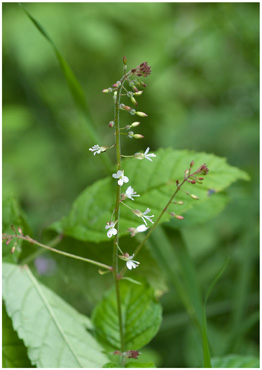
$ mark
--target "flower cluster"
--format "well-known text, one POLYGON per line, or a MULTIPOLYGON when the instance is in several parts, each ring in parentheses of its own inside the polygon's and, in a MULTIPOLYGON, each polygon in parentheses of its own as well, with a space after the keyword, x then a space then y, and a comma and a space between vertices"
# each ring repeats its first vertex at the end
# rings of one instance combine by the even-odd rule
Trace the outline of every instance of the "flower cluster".
MULTIPOLYGON (((115 136, 120 135, 125 135, 131 139, 142 139, 144 136, 132 130, 141 124, 136 121, 124 127, 120 127, 118 116, 117 112, 121 110, 130 114, 131 115, 136 115, 140 117, 145 117, 149 116, 145 112, 138 111, 128 105, 121 103, 121 97, 125 95, 135 107, 137 105, 136 96, 139 96, 144 92, 138 88, 147 86, 138 77, 146 77, 150 75, 151 71, 151 67, 145 62, 126 73, 126 69, 127 61, 125 56, 123 59, 124 71, 124 75, 121 80, 116 82, 110 87, 101 91, 104 93, 113 93, 113 99, 115 106, 115 118, 109 122, 109 127, 111 128, 115 127, 115 136), (126 133, 122 131, 126 129, 126 133)), ((142 219, 144 223, 135 228, 129 228, 128 230, 132 236, 145 231, 148 229, 148 222, 153 224, 152 218, 155 216, 148 214, 152 211, 148 207, 143 213, 140 210, 131 208, 125 201, 130 200, 135 201, 135 198, 140 197, 130 184, 125 191, 120 195, 119 202, 131 210, 133 214, 142 219)), ((107 237, 110 238, 117 235, 118 233, 117 219, 119 215, 119 205, 117 203, 110 220, 105 227, 107 233, 107 237), (112 218, 115 213, 115 221, 112 221, 112 218)), ((118 159, 117 168, 117 172, 112 174, 112 177, 117 180, 117 186, 121 187, 128 183, 129 183, 129 178, 125 175, 124 171, 121 167, 120 161, 118 159)), ((146 159, 151 162, 157 156, 153 153, 149 153, 150 149, 148 146, 144 152, 140 152, 133 155, 121 155, 121 157, 132 157, 141 160, 146 159)), ((122 254, 119 258, 125 261, 128 269, 136 268, 139 264, 139 262, 133 260, 134 255, 124 254, 118 245, 118 248, 122 254)), ((120 155, 119 141, 116 140, 116 143, 110 147, 105 146, 95 145, 89 149, 94 155, 102 153, 115 146, 117 151, 120 155)))
POLYGON ((151 74, 151 68, 152 67, 148 66, 147 62, 143 62, 145 63, 142 63, 138 66, 135 68, 131 70, 133 74, 137 75, 135 76, 141 76, 146 77, 151 74))

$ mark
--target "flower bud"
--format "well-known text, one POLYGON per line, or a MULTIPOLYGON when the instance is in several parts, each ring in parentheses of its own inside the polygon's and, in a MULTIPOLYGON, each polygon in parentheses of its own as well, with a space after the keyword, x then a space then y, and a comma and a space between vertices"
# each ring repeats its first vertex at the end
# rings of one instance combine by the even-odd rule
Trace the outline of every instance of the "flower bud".
POLYGON ((174 201, 171 203, 179 205, 183 205, 185 203, 182 201, 174 201))
POLYGON ((136 96, 142 95, 143 91, 137 91, 132 94, 136 96))
POLYGON ((104 93, 111 93, 112 92, 112 88, 110 87, 106 89, 103 89, 102 92, 104 93))
POLYGON ((148 117, 148 115, 146 113, 137 111, 135 114, 141 117, 148 117))
POLYGON ((130 98, 130 99, 133 104, 137 106, 137 102, 133 96, 130 98))
POLYGON ((118 80, 116 83, 112 85, 114 88, 118 88, 121 84, 120 80, 119 82, 118 80))
POLYGON ((141 122, 136 122, 138 121, 134 122, 129 126, 132 127, 137 127, 140 123, 141 122))
POLYGON ((11 250, 11 254, 13 254, 15 251, 16 247, 14 245, 11 250))
POLYGON ((18 231, 21 235, 22 233, 22 231, 20 227, 18 227, 18 231))
POLYGON ((140 134, 135 134, 134 133, 133 138, 137 139, 141 139, 145 137, 144 136, 140 134))
POLYGON ((183 220, 185 218, 183 216, 179 215, 177 215, 173 212, 169 214, 171 215, 171 216, 176 218, 180 220, 183 220))
POLYGON ((195 196, 197 195, 191 194, 190 195, 192 199, 200 200, 199 199, 199 197, 195 196))
POLYGON ((123 58, 123 64, 126 65, 127 65, 127 59, 125 55, 123 58))
POLYGON ((190 164, 191 169, 192 168, 194 164, 194 162, 193 160, 190 164))
POLYGON ((114 127, 114 123, 115 125, 114 121, 110 121, 109 124, 110 129, 111 128, 114 127))

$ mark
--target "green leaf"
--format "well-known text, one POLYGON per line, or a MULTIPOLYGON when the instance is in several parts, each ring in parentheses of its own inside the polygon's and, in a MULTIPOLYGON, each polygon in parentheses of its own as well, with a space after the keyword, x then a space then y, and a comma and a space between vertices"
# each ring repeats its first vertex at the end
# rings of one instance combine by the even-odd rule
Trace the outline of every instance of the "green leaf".
POLYGON ((133 361, 131 362, 129 362, 126 366, 126 368, 154 368, 156 367, 153 362, 141 363, 133 361))
MULTIPOLYGON (((155 336, 159 329, 162 317, 162 311, 161 306, 156 300, 154 296, 154 290, 147 285, 136 286, 125 281, 120 281, 120 291, 122 306, 122 318, 124 325, 125 340, 126 350, 137 350, 144 346, 155 336)), ((113 288, 100 303, 96 307, 92 315, 92 320, 95 327, 95 332, 98 339, 107 350, 120 350, 120 341, 116 297, 115 291, 113 288)))
POLYGON ((3 263, 3 295, 5 302, 8 315, 11 317, 14 329, 18 332, 19 337, 23 340, 28 350, 28 355, 32 363, 38 367, 47 368, 57 368, 102 367, 108 360, 99 345, 86 329, 91 327, 90 320, 85 316, 80 314, 55 294, 37 281, 27 266, 22 267, 11 264, 3 263))
POLYGON ((24 345, 23 341, 19 338, 17 334, 13 328, 11 319, 8 316, 4 305, 2 305, 2 368, 31 368, 32 366, 28 358, 27 353, 26 347, 24 345))
MULTIPOLYGON (((249 176, 245 172, 227 164, 225 159, 217 157, 213 154, 199 153, 183 150, 182 151, 170 149, 161 149, 156 153, 157 157, 151 162, 144 160, 131 159, 123 161, 123 168, 130 181, 122 190, 124 192, 130 183, 140 197, 133 202, 129 200, 125 202, 131 206, 144 212, 148 206, 151 210, 150 214, 155 215, 155 221, 176 189, 176 179, 183 179, 184 172, 193 159, 195 163, 193 170, 206 163, 210 171, 201 184, 185 184, 182 189, 198 196, 200 200, 195 200, 180 191, 177 196, 176 200, 181 200, 185 203, 179 206, 172 204, 168 211, 182 214, 203 202, 209 201, 211 189, 215 193, 223 191, 233 182, 239 179, 248 180, 249 176)), ((53 230, 81 240, 98 242, 108 240, 105 229, 105 225, 111 218, 115 202, 115 190, 116 182, 111 176, 97 182, 85 189, 75 201, 69 215, 51 226, 53 230)), ((120 232, 120 236, 128 233, 127 228, 136 227, 141 224, 141 218, 136 217, 128 208, 121 206, 120 232)), ((162 222, 170 220, 170 215, 166 212, 160 221, 162 222)), ((180 225, 181 221, 175 219, 176 225, 180 225)))
POLYGON ((259 362, 259 358, 251 356, 245 356, 232 354, 222 357, 218 358, 214 358, 211 360, 213 368, 259 368, 260 366, 259 362))

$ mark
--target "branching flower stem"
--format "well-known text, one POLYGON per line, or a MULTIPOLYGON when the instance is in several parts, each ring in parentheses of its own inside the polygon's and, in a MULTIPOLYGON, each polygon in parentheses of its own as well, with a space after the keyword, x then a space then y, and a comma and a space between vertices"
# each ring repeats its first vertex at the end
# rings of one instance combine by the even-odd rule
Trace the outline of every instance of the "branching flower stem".
MULTIPOLYGON (((124 333, 122 313, 121 306, 121 301, 119 284, 118 265, 118 255, 119 233, 119 221, 116 225, 117 233, 114 238, 113 259, 113 272, 115 284, 117 305, 119 326, 120 334, 121 352, 125 352, 125 346, 124 333)), ((117 95, 115 103, 115 118, 114 116, 115 124, 116 150, 117 170, 121 170, 121 157, 120 134, 120 122, 119 115, 120 111, 119 104, 120 106, 121 93, 125 80, 131 75, 131 71, 127 72, 120 81, 120 85, 117 91, 117 95)), ((118 221, 120 216, 120 208, 121 186, 117 184, 116 196, 115 215, 115 221, 118 221)))
POLYGON ((33 239, 27 235, 18 235, 20 234, 13 235, 3 234, 3 240, 8 239, 10 239, 9 240, 14 238, 21 239, 33 245, 36 245, 42 248, 53 252, 59 254, 64 255, 64 256, 79 260, 95 265, 108 270, 112 270, 112 267, 102 263, 89 259, 79 256, 72 254, 59 250, 47 245, 45 245, 33 239))
MULTIPOLYGON (((169 206, 172 202, 175 197, 181 188, 188 179, 198 173, 198 171, 194 172, 196 173, 190 174, 190 172, 184 177, 183 181, 179 184, 178 185, 175 191, 169 200, 152 227, 151 227, 149 231, 141 243, 139 244, 134 253, 134 257, 138 254, 143 246, 150 236, 154 230, 158 225, 162 217, 167 210, 169 206)), ((121 271, 119 275, 121 277, 123 277, 127 270, 126 265, 121 271)))

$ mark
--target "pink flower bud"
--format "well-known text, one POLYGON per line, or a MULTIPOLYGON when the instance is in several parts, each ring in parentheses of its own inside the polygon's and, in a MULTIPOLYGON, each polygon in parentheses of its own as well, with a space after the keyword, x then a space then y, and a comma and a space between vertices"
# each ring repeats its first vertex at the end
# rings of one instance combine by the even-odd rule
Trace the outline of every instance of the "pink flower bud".
POLYGON ((193 160, 190 164, 191 169, 192 168, 194 164, 194 162, 193 160))
POLYGON ((16 247, 14 245, 11 250, 11 254, 13 254, 15 251, 16 247))
POLYGON ((102 92, 104 93, 108 93, 112 92, 112 88, 106 88, 108 89, 103 89, 102 92))
POLYGON ((132 137, 136 139, 140 139, 144 138, 144 136, 140 134, 135 134, 131 136, 134 136, 132 137))

